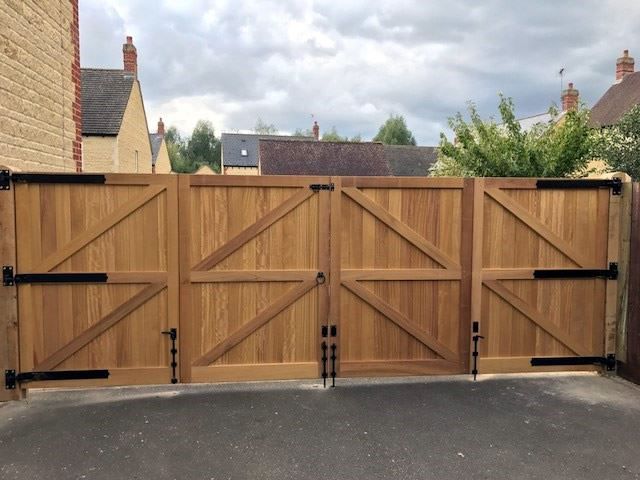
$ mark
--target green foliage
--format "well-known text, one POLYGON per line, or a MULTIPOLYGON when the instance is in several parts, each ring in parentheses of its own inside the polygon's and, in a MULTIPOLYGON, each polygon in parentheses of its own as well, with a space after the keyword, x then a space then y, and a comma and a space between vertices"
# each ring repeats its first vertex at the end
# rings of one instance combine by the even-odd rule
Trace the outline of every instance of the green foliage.
POLYGON ((326 132, 322 135, 322 141, 339 142, 361 142, 361 136, 357 135, 351 138, 351 139, 346 136, 339 135, 335 126, 333 126, 330 131, 326 132))
POLYGON ((305 129, 297 128, 294 132, 292 136, 297 137, 313 137, 313 133, 311 129, 305 129))
POLYGON ((621 118, 617 125, 603 129, 595 133, 594 138, 595 145, 594 150, 595 157, 602 159, 607 163, 609 171, 620 171, 628 174, 635 180, 640 179, 640 105, 636 105, 621 118))
MULTIPOLYGON (((481 118, 474 103, 468 103, 469 122, 459 113, 449 119, 449 125, 455 136, 455 142, 451 142, 442 133, 438 161, 432 170, 432 174, 444 176, 553 177, 578 176, 586 173, 593 145, 591 133, 588 124, 588 110, 582 109, 568 112, 558 123, 554 120, 536 125, 529 131, 523 131, 514 114, 513 100, 500 94, 499 111, 502 123, 497 125, 493 120, 485 121, 481 118)), ((553 119, 557 118, 558 112, 553 107, 549 111, 553 119)))
POLYGON ((389 145, 416 145, 416 141, 412 133, 408 128, 403 116, 399 115, 395 116, 392 114, 380 128, 373 140, 374 141, 389 145))
POLYGON ((256 134, 269 135, 274 135, 278 134, 278 128, 273 124, 268 124, 261 119, 259 116, 254 127, 254 131, 256 134))
POLYGON ((165 139, 173 172, 181 173, 193 173, 203 165, 207 165, 215 171, 220 172, 221 156, 221 148, 220 141, 216 138, 214 129, 211 123, 203 120, 199 120, 196 125, 190 137, 182 138, 175 127, 170 127, 165 134, 165 139))

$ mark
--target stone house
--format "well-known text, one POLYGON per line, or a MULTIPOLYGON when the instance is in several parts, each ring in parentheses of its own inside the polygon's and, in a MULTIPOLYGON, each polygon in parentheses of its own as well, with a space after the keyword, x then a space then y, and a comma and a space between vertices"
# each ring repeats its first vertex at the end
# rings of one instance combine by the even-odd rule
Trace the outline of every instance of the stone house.
POLYGON ((152 152, 152 173, 171 173, 171 165, 166 142, 164 137, 165 133, 164 123, 161 117, 158 122, 156 133, 149 134, 152 152))
POLYGON ((81 112, 79 42, 78 0, 21 0, 17 1, 0 1, 0 83, 2 90, 0 97, 0 162, 14 170, 27 171, 57 171, 82 172, 81 142, 81 112))
POLYGON ((152 173, 152 151, 141 88, 138 78, 137 53, 132 37, 128 36, 123 47, 123 69, 107 69, 81 68, 82 116, 82 149, 83 171, 90 172, 152 173))

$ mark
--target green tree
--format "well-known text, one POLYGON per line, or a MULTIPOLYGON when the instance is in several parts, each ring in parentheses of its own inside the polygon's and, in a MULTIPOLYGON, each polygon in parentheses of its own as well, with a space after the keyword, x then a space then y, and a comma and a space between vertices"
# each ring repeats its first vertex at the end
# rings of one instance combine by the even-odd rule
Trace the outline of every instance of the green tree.
POLYGON ((399 115, 395 116, 392 114, 380 128, 373 140, 374 141, 389 145, 416 145, 416 141, 412 133, 408 128, 403 116, 399 115))
POLYGON ((536 125, 528 131, 523 131, 514 114, 514 105, 511 98, 500 95, 499 108, 502 124, 496 124, 493 120, 485 121, 481 118, 474 103, 469 103, 468 110, 470 120, 467 122, 460 113, 449 119, 449 125, 455 136, 454 142, 450 142, 442 132, 438 160, 432 171, 434 175, 457 176, 551 177, 579 176, 587 172, 587 164, 592 157, 593 139, 588 123, 588 111, 582 108, 566 113, 560 121, 556 122, 557 112, 553 107, 549 111, 552 118, 549 122, 536 125))
POLYGON ((322 141, 341 142, 361 142, 361 136, 357 135, 351 138, 347 136, 341 136, 337 131, 336 127, 334 125, 330 130, 322 135, 322 141))
POLYGON ((594 156, 605 161, 608 167, 607 169, 613 171, 621 171, 627 173, 635 180, 640 179, 640 105, 636 105, 623 116, 618 123, 614 126, 597 131, 594 135, 594 156))
POLYGON ((187 160, 185 153, 185 143, 183 139, 175 126, 171 126, 165 133, 165 140, 170 160, 172 171, 179 173, 190 173, 193 171, 193 167, 187 160))
POLYGON ((313 137, 313 133, 311 129, 305 129, 297 128, 294 132, 292 136, 297 137, 313 137))
POLYGON ((216 138, 213 126, 210 121, 199 120, 194 128, 191 136, 186 142, 186 154, 189 164, 193 165, 196 169, 203 165, 207 165, 215 171, 219 173, 221 162, 221 146, 220 141, 216 138))
POLYGON ((261 117, 258 117, 255 124, 254 129, 255 134, 270 135, 274 135, 278 134, 278 128, 273 124, 268 124, 263 121, 261 117))

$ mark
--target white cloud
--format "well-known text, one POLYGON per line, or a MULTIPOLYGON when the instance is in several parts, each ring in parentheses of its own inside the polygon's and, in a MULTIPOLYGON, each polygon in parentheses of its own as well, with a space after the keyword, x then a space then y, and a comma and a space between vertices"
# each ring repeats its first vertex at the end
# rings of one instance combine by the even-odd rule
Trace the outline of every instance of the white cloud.
POLYGON ((152 130, 158 116, 187 133, 199 118, 211 120, 217 130, 250 130, 258 116, 286 131, 309 127, 312 113, 326 130, 335 125, 340 133, 371 138, 389 113, 404 114, 419 143, 435 144, 450 115, 464 108, 467 100, 475 100, 484 115, 495 114, 498 90, 513 97, 522 116, 544 111, 552 101, 559 102, 559 67, 566 67, 566 79, 574 82, 587 103, 592 104, 612 82, 615 59, 625 47, 640 58, 640 3, 632 0, 590 0, 579 2, 489 0, 485 1, 355 0, 284 0, 236 1, 208 0, 147 2, 142 0, 84 0, 80 2, 81 26, 81 61, 84 66, 121 67, 121 44, 125 35, 133 35, 139 54, 139 71, 152 130))

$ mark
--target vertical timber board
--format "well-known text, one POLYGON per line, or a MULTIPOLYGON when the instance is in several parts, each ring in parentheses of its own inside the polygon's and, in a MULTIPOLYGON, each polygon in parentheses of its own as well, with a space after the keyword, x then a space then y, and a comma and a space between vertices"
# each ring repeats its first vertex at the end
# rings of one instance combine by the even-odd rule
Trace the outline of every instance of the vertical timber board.
MULTIPOLYGON (((18 370, 19 365, 18 338, 17 286, 9 287, 0 286, 0 331, 0 374, 4 374, 4 370, 11 369, 18 370)), ((16 242, 15 219, 15 189, 0 192, 0 265, 10 265, 16 267, 16 242)), ((23 391, 19 389, 13 390, 5 390, 4 385, 0 385, 0 401, 17 400, 23 396, 23 391)), ((2 170, 7 167, 0 167, 2 170)))
POLYGON ((337 338, 334 340, 338 346, 337 350, 336 371, 338 377, 340 373, 340 357, 341 347, 340 343, 341 325, 340 311, 341 311, 340 301, 341 285, 341 264, 342 220, 341 216, 342 208, 342 186, 341 177, 332 177, 331 181, 334 185, 334 191, 331 193, 329 206, 330 210, 330 261, 329 284, 329 313, 328 324, 337 326, 337 338))
POLYGON ((474 221, 475 179, 467 178, 464 182, 462 193, 461 228, 461 252, 460 256, 461 270, 460 297, 460 329, 459 333, 460 339, 459 348, 460 354, 460 358, 463 363, 463 367, 468 371, 472 368, 470 362, 471 348, 472 324, 473 320, 471 311, 472 309, 473 261, 474 238, 473 233, 474 221))
POLYGON ((640 289, 640 244, 640 183, 633 183, 632 189, 633 193, 631 215, 631 238, 630 245, 635 248, 630 249, 628 290, 629 294, 628 309, 628 315, 625 332, 626 336, 625 356, 619 364, 618 373, 627 379, 640 384, 640 297, 637 293, 640 289))
MULTIPOLYGON (((168 177, 166 210, 167 254, 167 258, 168 316, 168 324, 169 328, 177 328, 178 334, 178 346, 180 346, 181 331, 180 302, 180 243, 179 180, 179 175, 172 175, 168 177)), ((181 359, 182 351, 179 347, 176 359, 178 363, 178 369, 175 374, 178 379, 182 378, 180 369, 182 363, 181 359)), ((169 343, 168 337, 166 342, 169 343)))
MULTIPOLYGON (((484 178, 473 178, 473 204, 472 230, 471 235, 472 239, 471 266, 471 284, 470 313, 471 327, 476 320, 480 324, 479 334, 482 334, 482 324, 481 320, 482 314, 483 265, 484 209, 485 195, 484 191, 485 187, 485 182, 484 178)), ((471 349, 471 337, 474 335, 470 328, 469 345, 471 349)), ((471 367, 473 360, 469 353, 468 357, 471 367)))
POLYGON ((179 235, 179 293, 179 329, 178 333, 180 361, 179 365, 181 382, 191 382, 191 368, 193 344, 193 323, 191 301, 191 248, 191 177, 187 175, 178 175, 178 197, 177 208, 179 216, 178 223, 179 235))
POLYGON ((623 182, 622 187, 622 194, 620 202, 620 226, 618 279, 617 284, 617 318, 616 341, 616 358, 620 361, 626 361, 627 344, 626 342, 629 298, 629 274, 631 239, 631 235, 633 192, 633 184, 631 178, 625 174, 618 175, 623 182))

